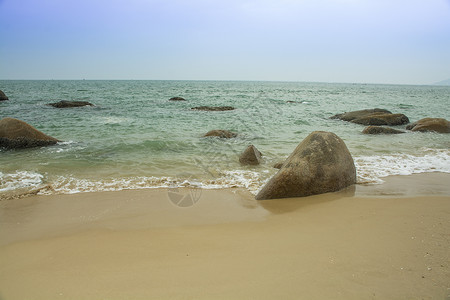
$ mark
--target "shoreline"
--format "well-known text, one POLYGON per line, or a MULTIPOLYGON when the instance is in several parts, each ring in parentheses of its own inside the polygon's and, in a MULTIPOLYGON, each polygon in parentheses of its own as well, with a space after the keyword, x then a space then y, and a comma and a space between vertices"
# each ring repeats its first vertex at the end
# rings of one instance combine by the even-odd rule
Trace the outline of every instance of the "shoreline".
POLYGON ((240 188, 198 191, 158 189, 34 196, 0 202, 0 299, 124 299, 274 299, 325 299, 388 299, 444 298, 450 295, 450 262, 448 252, 450 248, 450 200, 449 173, 425 173, 413 175, 387 177, 381 185, 357 185, 338 192, 299 198, 257 201, 251 193, 240 188), (194 205, 180 206, 180 199, 190 199, 194 205))

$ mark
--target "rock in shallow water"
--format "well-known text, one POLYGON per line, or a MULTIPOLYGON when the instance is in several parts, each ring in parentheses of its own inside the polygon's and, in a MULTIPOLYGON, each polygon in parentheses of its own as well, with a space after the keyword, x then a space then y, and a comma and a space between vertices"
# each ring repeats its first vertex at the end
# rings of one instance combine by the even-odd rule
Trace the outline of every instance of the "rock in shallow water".
POLYGON ((406 129, 409 130, 423 132, 431 132, 446 133, 450 133, 450 122, 445 119, 441 118, 424 118, 407 126, 406 129))
POLYGON ((0 101, 8 100, 9 99, 4 93, 1 89, 0 91, 0 101))
POLYGON ((261 161, 261 157, 262 155, 260 151, 253 145, 249 145, 239 158, 239 162, 243 165, 259 165, 261 161))
POLYGON ((343 140, 333 133, 329 132, 315 131, 302 141, 284 163, 279 172, 272 177, 256 196, 257 200, 271 199, 293 197, 300 197, 324 193, 337 191, 356 183, 356 170, 353 159, 343 140))
POLYGON ((208 132, 203 136, 206 137, 211 137, 228 138, 233 138, 237 136, 237 134, 227 130, 212 130, 208 132))
POLYGON ((348 112, 332 116, 331 119, 339 119, 344 121, 348 121, 353 123, 365 125, 388 125, 392 126, 397 125, 401 125, 409 123, 409 120, 407 116, 403 114, 394 114, 387 110, 375 108, 376 109, 370 109, 348 112))
POLYGON ((391 114, 391 112, 385 109, 382 109, 377 108, 373 109, 367 109, 355 111, 347 112, 339 114, 333 115, 335 116, 330 117, 330 119, 338 119, 349 122, 353 120, 369 116, 369 115, 381 113, 384 114, 391 114))
POLYGON ((95 106, 91 103, 86 101, 69 101, 63 100, 58 102, 47 104, 56 108, 69 108, 76 107, 91 106, 95 106))
POLYGON ((49 145, 56 144, 59 140, 43 133, 32 126, 23 121, 17 119, 11 118, 5 118, 0 120, 0 146, 8 149, 12 149, 27 148, 45 146, 49 145))
POLYGON ((379 126, 368 126, 361 132, 364 134, 398 134, 405 133, 404 131, 398 130, 392 128, 379 126))

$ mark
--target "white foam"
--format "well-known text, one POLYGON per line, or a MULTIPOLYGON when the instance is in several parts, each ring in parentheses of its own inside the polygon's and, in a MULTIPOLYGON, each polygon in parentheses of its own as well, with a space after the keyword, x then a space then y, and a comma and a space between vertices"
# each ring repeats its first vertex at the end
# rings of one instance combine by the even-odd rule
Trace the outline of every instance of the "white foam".
POLYGON ((169 177, 164 177, 160 178, 154 177, 138 177, 105 179, 93 180, 76 178, 72 176, 64 177, 66 176, 59 176, 51 185, 51 189, 41 190, 39 194, 49 194, 54 193, 71 194, 85 192, 112 191, 117 191, 129 189, 159 188, 168 187, 175 180, 169 177))
POLYGON ((15 173, 11 173, 7 174, 0 172, 0 192, 4 192, 11 191, 19 189, 27 188, 31 188, 31 189, 39 187, 43 184, 43 175, 38 173, 27 171, 16 171, 15 173))
POLYGON ((381 178, 394 175, 408 175, 429 172, 439 172, 450 173, 450 150, 446 149, 428 149, 424 148, 421 155, 401 154, 397 154, 374 156, 360 156, 354 158, 358 179, 358 183, 380 183, 384 182, 381 178))
MULTIPOLYGON (((83 192, 116 191, 133 189, 188 187, 209 189, 243 187, 255 195, 277 170, 273 168, 265 168, 261 166, 256 170, 241 169, 233 170, 222 170, 214 179, 200 179, 189 176, 169 177, 153 177, 141 176, 122 178, 109 178, 89 179, 79 178, 70 175, 53 178, 45 178, 45 185, 43 175, 35 172, 27 171, 18 171, 8 174, 0 173, 0 193, 22 189, 30 190, 40 188, 40 194, 51 194, 55 193, 70 194, 83 192)), ((363 156, 354 156, 358 179, 358 183, 382 183, 384 177, 395 175, 408 175, 427 172, 441 172, 450 173, 450 149, 420 149, 420 154, 398 154, 363 156)))

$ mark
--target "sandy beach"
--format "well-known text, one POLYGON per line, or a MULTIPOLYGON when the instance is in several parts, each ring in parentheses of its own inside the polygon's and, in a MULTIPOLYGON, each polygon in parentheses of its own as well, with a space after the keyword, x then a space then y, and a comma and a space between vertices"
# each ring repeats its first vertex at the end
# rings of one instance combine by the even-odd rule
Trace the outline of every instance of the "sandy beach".
POLYGON ((22 199, 0 201, 0 299, 296 299, 450 299, 450 174, 429 173, 417 175, 388 177, 385 184, 368 186, 358 185, 339 192, 302 198, 258 201, 249 192, 239 189, 207 190, 195 191, 195 205, 178 207, 169 192, 183 196, 193 192, 187 189, 172 191, 157 189, 26 197, 22 199))

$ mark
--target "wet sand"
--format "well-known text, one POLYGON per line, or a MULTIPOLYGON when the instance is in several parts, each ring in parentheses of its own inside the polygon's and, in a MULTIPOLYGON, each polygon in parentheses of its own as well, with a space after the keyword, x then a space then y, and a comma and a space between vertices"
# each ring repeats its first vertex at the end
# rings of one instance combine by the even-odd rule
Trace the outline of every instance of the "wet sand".
POLYGON ((0 202, 0 299, 446 299, 450 293, 450 174, 431 173, 409 176, 388 177, 385 184, 374 186, 357 185, 340 192, 301 198, 255 201, 249 192, 238 189, 210 190, 176 190, 158 189, 66 195, 36 196, 0 202))

